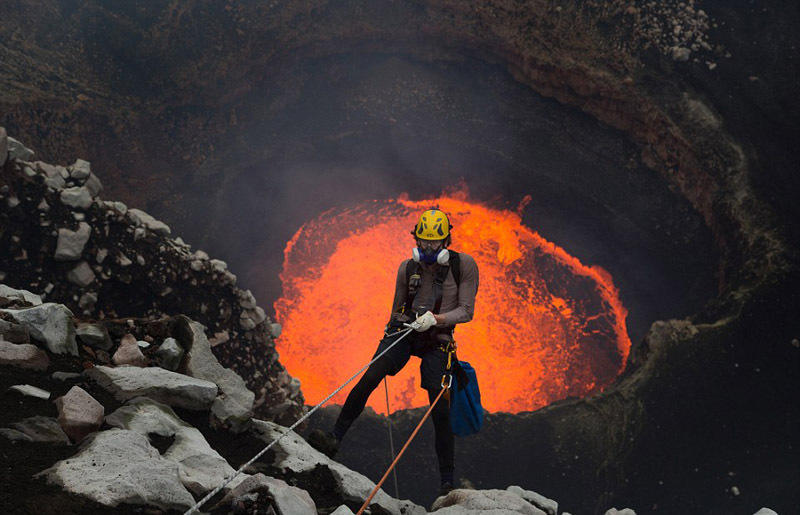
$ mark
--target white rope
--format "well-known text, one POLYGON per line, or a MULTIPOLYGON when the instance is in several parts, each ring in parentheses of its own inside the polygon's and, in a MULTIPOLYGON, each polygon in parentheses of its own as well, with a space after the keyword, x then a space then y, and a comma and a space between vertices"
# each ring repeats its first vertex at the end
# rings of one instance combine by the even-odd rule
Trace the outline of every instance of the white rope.
POLYGON ((404 334, 401 336, 352 376, 344 383, 302 417, 277 438, 251 459, 240 467, 218 487, 205 496, 192 507, 183 514, 188 515, 194 512, 214 496, 226 486, 246 468, 259 458, 268 450, 312 414, 320 407, 329 400, 367 368, 381 357, 414 329, 409 327, 408 329, 404 330, 404 334))

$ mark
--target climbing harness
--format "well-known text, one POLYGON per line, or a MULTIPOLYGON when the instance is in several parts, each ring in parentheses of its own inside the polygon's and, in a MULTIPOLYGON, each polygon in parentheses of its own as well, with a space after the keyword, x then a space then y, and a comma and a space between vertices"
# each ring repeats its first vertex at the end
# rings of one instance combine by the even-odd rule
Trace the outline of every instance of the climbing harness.
POLYGON ((432 412, 439 400, 443 397, 448 398, 445 392, 449 392, 453 382, 453 377, 451 369, 452 365, 452 356, 456 349, 452 341, 448 347, 448 354, 447 367, 441 381, 441 390, 431 405, 410 436, 407 441, 381 479, 375 486, 366 500, 359 510, 355 515, 362 515, 387 478, 390 472, 392 472, 407 448, 418 432, 422 425, 432 412))
POLYGON ((399 332, 405 332, 382 352, 378 354, 345 382, 303 416, 278 437, 247 462, 240 467, 218 487, 213 490, 183 514, 188 515, 196 511, 218 493, 245 469, 263 455, 268 450, 287 435, 309 417, 318 409, 329 400, 366 369, 386 353, 404 338, 414 330, 411 327, 399 332))

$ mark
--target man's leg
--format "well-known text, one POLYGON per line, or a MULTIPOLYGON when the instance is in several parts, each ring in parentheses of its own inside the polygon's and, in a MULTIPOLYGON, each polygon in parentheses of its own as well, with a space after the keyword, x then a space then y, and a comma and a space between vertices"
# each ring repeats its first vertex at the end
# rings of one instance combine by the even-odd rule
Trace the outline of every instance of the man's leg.
MULTIPOLYGON (((434 425, 435 433, 435 448, 437 455, 439 467, 442 488, 448 485, 452 488, 454 481, 454 437, 450 423, 450 413, 449 400, 442 395, 431 414, 434 425)), ((429 402, 433 403, 439 393, 439 390, 428 390, 429 402)))
POLYGON ((396 366, 392 359, 385 355, 370 366, 351 391, 348 396, 333 429, 333 433, 337 440, 341 440, 349 428, 363 410, 370 395, 383 379, 385 376, 390 374, 396 366))

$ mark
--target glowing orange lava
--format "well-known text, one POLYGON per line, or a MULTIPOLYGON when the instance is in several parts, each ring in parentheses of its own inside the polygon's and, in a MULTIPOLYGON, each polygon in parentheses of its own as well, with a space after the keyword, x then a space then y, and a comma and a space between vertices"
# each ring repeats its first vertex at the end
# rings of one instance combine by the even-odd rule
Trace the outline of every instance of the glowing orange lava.
MULTIPOLYGON (((398 266, 409 255, 414 242, 409 232, 421 211, 435 204, 450 215, 454 227, 452 249, 472 255, 479 265, 480 283, 473 321, 456 327, 459 359, 470 362, 478 372, 483 404, 488 411, 516 412, 533 410, 568 396, 584 396, 601 390, 621 372, 631 344, 625 329, 626 310, 620 302, 610 274, 598 267, 585 265, 523 224, 518 212, 494 209, 468 200, 465 192, 423 201, 398 200, 375 201, 344 210, 329 211, 302 226, 286 246, 282 275, 283 297, 275 303, 275 312, 284 329, 277 343, 281 361, 292 375, 300 379, 306 402, 315 405, 371 359, 389 316, 398 266)), ((419 386, 419 359, 413 357, 402 372, 389 380, 391 410, 427 405, 427 396, 419 386)), ((377 389, 367 404, 383 414, 386 410, 383 388, 377 389)), ((354 381, 330 401, 342 404, 354 381)))

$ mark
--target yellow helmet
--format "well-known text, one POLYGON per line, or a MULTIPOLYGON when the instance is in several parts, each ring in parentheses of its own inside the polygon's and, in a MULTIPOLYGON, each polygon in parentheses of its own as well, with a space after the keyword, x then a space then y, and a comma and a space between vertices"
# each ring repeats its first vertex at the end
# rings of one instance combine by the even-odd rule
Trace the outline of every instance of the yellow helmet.
POLYGON ((437 209, 430 209, 423 212, 420 216, 414 231, 414 236, 419 239, 426 240, 445 240, 450 234, 451 225, 447 216, 444 212, 437 209))

